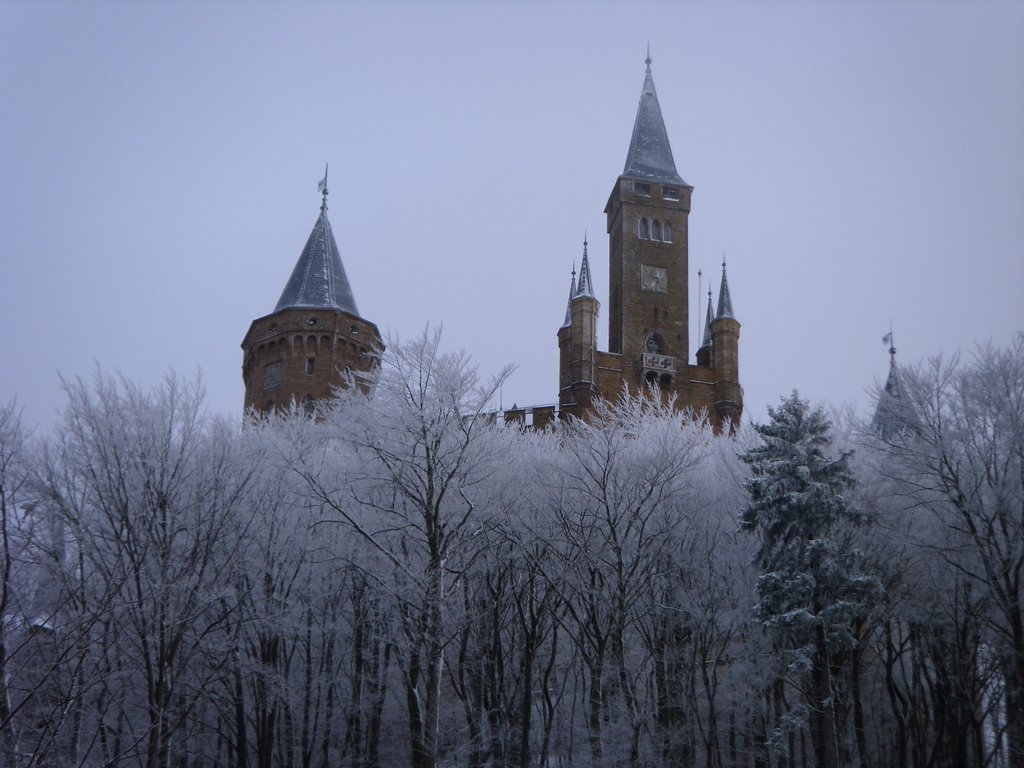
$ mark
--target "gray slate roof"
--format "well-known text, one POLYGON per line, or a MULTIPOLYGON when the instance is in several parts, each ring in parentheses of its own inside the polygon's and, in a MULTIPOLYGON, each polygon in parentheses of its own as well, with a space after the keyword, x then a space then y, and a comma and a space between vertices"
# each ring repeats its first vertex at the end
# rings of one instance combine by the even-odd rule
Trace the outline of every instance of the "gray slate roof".
POLYGON ((884 388, 879 392, 875 412, 872 419, 872 429, 886 439, 890 439, 902 433, 920 431, 920 421, 910 400, 904 397, 903 388, 895 358, 895 348, 890 344, 890 369, 884 388))
POLYGON ((625 177, 686 185, 677 172, 654 84, 650 67, 651 60, 648 56, 646 60, 647 67, 645 80, 636 116, 635 124, 623 173, 625 177))
POLYGON ((568 327, 572 325, 571 312, 572 301, 576 292, 576 278, 575 267, 572 272, 571 280, 563 325, 560 327, 568 327))
POLYGON ((709 288, 708 295, 708 299, 706 317, 705 321, 703 337, 700 349, 711 347, 712 343, 712 337, 710 328, 713 322, 714 318, 712 310, 712 293, 709 288))
POLYGON ((584 248, 578 283, 576 289, 575 296, 580 297, 589 297, 593 298, 595 296, 593 288, 587 250, 587 242, 584 240, 584 248))
POLYGON ((292 307, 337 309, 359 316, 352 291, 339 255, 338 249, 326 211, 326 205, 323 205, 317 220, 274 311, 292 307))
POLYGON ((736 319, 733 310, 727 279, 725 262, 723 261, 723 270, 716 319, 725 318, 729 318, 736 319))

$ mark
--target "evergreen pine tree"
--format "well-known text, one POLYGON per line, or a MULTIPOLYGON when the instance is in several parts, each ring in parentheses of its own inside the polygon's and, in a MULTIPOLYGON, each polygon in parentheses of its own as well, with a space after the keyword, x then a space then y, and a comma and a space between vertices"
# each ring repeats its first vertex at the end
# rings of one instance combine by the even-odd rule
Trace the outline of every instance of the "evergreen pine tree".
POLYGON ((819 406, 813 409, 795 392, 776 408, 768 407, 770 422, 754 426, 763 441, 740 457, 751 467, 752 475, 746 484, 750 500, 741 512, 740 528, 761 536, 755 562, 761 572, 756 588, 757 612, 775 642, 787 653, 789 681, 803 693, 804 707, 790 715, 790 723, 804 712, 819 768, 832 768, 840 763, 836 700, 840 687, 836 681, 843 652, 856 645, 850 626, 863 610, 863 603, 875 590, 875 581, 857 572, 857 553, 846 551, 837 540, 842 522, 861 520, 848 497, 855 484, 849 466, 850 452, 832 453, 831 424, 819 406))

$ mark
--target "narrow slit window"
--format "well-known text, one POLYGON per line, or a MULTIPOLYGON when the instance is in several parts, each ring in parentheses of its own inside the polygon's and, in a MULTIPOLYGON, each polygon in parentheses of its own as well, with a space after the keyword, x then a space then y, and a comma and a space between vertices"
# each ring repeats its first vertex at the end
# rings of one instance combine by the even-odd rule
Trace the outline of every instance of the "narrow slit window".
POLYGON ((659 221, 654 219, 651 225, 651 239, 657 241, 661 241, 661 230, 660 226, 659 221))
POLYGON ((648 230, 648 223, 646 217, 641 217, 638 221, 638 237, 641 239, 648 239, 649 235, 648 230))
POLYGON ((663 226, 662 235, 663 242, 670 243, 672 242, 672 230, 670 222, 665 222, 663 226))
POLYGON ((311 376, 314 372, 315 368, 315 358, 309 357, 306 361, 306 366, 305 371, 307 376, 311 376))

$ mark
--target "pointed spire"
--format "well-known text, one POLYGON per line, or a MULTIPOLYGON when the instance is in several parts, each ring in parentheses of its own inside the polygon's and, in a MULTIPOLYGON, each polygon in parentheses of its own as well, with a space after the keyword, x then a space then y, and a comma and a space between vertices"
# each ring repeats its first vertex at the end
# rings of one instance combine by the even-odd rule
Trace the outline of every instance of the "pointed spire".
POLYGON ((326 210, 326 199, 327 193, 325 168, 325 177, 319 184, 322 200, 319 216, 275 308, 274 312, 291 307, 327 308, 342 310, 358 317, 358 310, 338 250, 326 210))
POLYGON ((622 176, 678 184, 686 184, 677 172, 655 88, 651 71, 651 58, 648 44, 645 79, 639 103, 627 158, 622 176))
POLYGON ((594 291, 593 289, 587 249, 588 243, 587 244, 586 234, 583 243, 583 254, 575 296, 579 297, 594 297, 594 291))
POLYGON ((712 310, 712 292, 709 286, 707 295, 708 299, 705 323, 703 337, 700 349, 709 348, 712 343, 711 328, 714 318, 712 310))
POLYGON ((727 318, 735 319, 727 280, 726 269, 726 261, 723 253, 722 272, 722 277, 720 289, 716 319, 727 318))
POLYGON ((871 427, 885 439, 890 439, 904 432, 917 430, 921 427, 912 404, 903 397, 902 385, 896 360, 896 351, 893 332, 890 324, 890 332, 883 337, 883 342, 889 345, 890 369, 884 387, 879 393, 871 427))
POLYGON ((898 398, 902 396, 901 388, 896 361, 896 350, 894 342, 894 334, 892 328, 892 324, 890 321, 890 330, 882 340, 889 345, 888 351, 890 356, 890 369, 884 389, 886 393, 893 397, 898 398))
POLYGON ((572 268, 570 287, 567 302, 565 316, 563 323, 561 327, 568 327, 572 325, 571 312, 572 301, 576 292, 576 278, 575 263, 572 268))

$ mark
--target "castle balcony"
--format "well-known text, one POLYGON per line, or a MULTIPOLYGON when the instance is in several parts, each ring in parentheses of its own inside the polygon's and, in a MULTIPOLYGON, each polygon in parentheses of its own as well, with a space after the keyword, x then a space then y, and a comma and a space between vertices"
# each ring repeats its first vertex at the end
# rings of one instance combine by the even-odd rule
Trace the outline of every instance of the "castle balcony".
POLYGON ((662 373, 673 374, 676 372, 677 364, 677 357, 651 353, 645 353, 641 355, 640 364, 640 370, 642 375, 646 377, 647 373, 664 374, 662 373))

